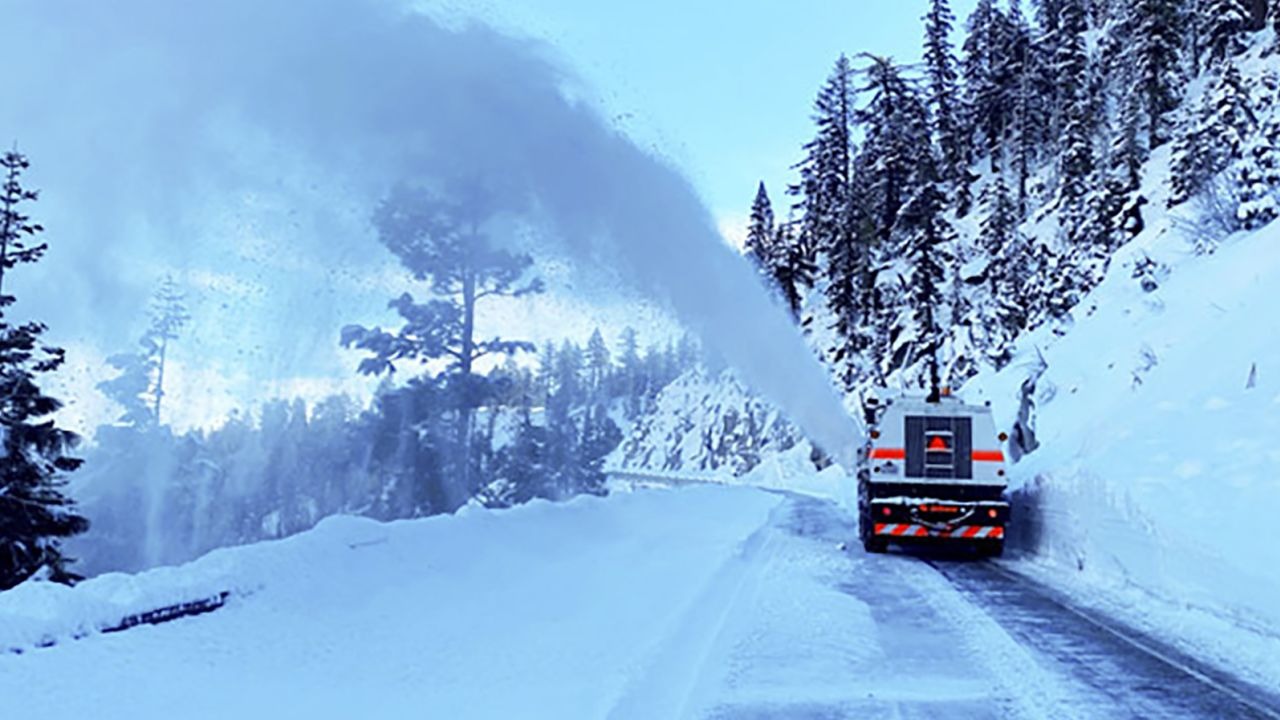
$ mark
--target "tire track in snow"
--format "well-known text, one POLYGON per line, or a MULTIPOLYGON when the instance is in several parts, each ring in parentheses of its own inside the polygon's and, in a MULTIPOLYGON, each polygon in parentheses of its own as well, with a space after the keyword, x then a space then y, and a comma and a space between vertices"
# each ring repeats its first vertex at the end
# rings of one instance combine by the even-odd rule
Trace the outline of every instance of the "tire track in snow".
POLYGON ((780 502, 770 513, 766 521, 744 540, 739 549, 715 574, 663 639, 644 672, 631 683, 628 689, 607 716, 609 720, 652 720, 656 718, 684 719, 697 707, 700 694, 707 686, 706 678, 724 631, 744 596, 750 596, 759 583, 772 551, 770 538, 780 517, 787 512, 787 502, 780 502))
POLYGON ((1043 668, 1032 653, 934 567, 913 558, 889 556, 901 559, 902 580, 911 583, 937 613, 950 621, 976 662, 988 669, 1011 705, 1010 710, 1020 717, 1038 720, 1077 718, 1084 720, 1097 716, 1073 711, 1072 693, 1059 677, 1043 668))
POLYGON ((1148 717, 1177 718, 1230 717, 1245 720, 1280 720, 1280 711, 1268 705, 1276 700, 1200 663, 1157 640, 1077 608, 1037 582, 992 563, 929 563, 1028 649, 1033 651, 1039 663, 1057 666, 1060 673, 1078 687, 1070 704, 1083 708, 1086 715, 1104 711, 1107 716, 1143 718, 1148 717))

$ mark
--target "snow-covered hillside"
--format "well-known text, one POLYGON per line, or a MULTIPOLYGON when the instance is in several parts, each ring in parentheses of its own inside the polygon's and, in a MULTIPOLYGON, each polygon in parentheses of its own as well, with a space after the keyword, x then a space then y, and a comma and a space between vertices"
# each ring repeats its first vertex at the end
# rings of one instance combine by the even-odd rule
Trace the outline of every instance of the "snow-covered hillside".
MULTIPOLYGON (((1003 428, 1013 428, 1024 382, 1038 376, 1034 396, 1039 448, 1010 468, 1017 495, 1012 540, 1029 570, 1066 589, 1115 606, 1172 637, 1193 638, 1198 647, 1215 647, 1221 658, 1247 668, 1254 637, 1280 637, 1279 547, 1272 538, 1271 515, 1280 495, 1280 444, 1280 319, 1275 288, 1280 286, 1280 227, 1273 221, 1278 178, 1274 147, 1280 136, 1280 59, 1269 29, 1250 37, 1249 45, 1225 69, 1209 70, 1186 84, 1175 139, 1151 151, 1126 212, 1125 234, 1136 234, 1110 256, 1104 279, 1065 314, 1017 337, 998 372, 987 362, 959 391, 969 401, 990 400, 1003 428), (1216 177, 1185 202, 1176 195, 1197 157, 1197 141, 1206 155, 1221 154, 1216 177)), ((634 435, 622 460, 650 467, 677 467, 688 458, 705 467, 708 444, 656 443, 653 438, 698 438, 717 426, 716 403, 696 402, 714 392, 687 382, 645 424, 664 432, 634 435)), ((1053 161, 1033 172, 1028 184, 1033 207, 1019 229, 1042 254, 1061 247, 1065 230, 1053 161)), ((836 341, 821 279, 802 301, 810 344, 828 359, 836 341)), ((768 467, 795 466, 796 454, 763 448, 738 467, 758 469, 742 481, 765 481, 768 467)), ((984 207, 955 223, 960 250, 973 247, 992 210, 984 207)), ((999 180, 981 163, 973 195, 983 198, 999 180)), ((951 325, 946 353, 983 328, 951 325)), ((736 394, 734 407, 750 402, 749 395, 736 394)))
POLYGON ((609 461, 614 466, 637 470, 704 472, 733 476, 741 475, 755 468, 764 457, 790 450, 802 441, 796 428, 775 408, 752 393, 729 370, 713 375, 699 369, 686 372, 659 393, 653 410, 639 419, 609 461))
MULTIPOLYGON (((1186 238, 1166 222, 1117 255, 1107 279, 1087 301, 1088 308, 1064 338, 1045 330, 1021 341, 1022 353, 1006 371, 981 375, 965 389, 969 398, 990 400, 1009 426, 1018 409, 1019 387, 1042 356, 1048 366, 1036 385, 1036 428, 1041 447, 1012 468, 1014 483, 1023 487, 1014 522, 1018 541, 1034 560, 1057 569, 1059 581, 1098 583, 1112 590, 1141 591, 1127 596, 1131 603, 1154 603, 1169 622, 1185 623, 1195 614, 1280 635, 1280 584, 1274 572, 1280 558, 1271 523, 1272 508, 1280 497, 1280 444, 1280 319, 1275 289, 1280 285, 1280 225, 1228 238, 1212 256, 1193 256, 1186 238), (1135 263, 1148 257, 1168 267, 1166 279, 1149 293, 1131 273, 1135 263)), ((1217 632, 1203 623, 1186 629, 1217 632)))

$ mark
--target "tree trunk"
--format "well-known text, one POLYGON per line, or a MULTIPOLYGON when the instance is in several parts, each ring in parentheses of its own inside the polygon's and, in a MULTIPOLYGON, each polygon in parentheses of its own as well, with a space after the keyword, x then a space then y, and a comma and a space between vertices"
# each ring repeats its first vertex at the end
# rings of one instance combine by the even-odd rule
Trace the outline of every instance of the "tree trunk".
POLYGON ((153 423, 157 428, 160 424, 161 403, 164 394, 163 387, 167 347, 167 338, 162 336, 161 340, 159 360, 155 394, 153 423))
MULTIPOLYGON (((3 283, 7 262, 7 254, 10 237, 15 234, 12 227, 11 218, 11 213, 14 209, 15 201, 6 193, 3 205, 5 211, 3 225, 0 229, 0 297, 3 296, 3 283)), ((11 188, 17 182, 17 171, 11 168, 7 176, 7 183, 11 188)))
POLYGON ((1266 25, 1268 0, 1249 0, 1248 4, 1248 8, 1250 16, 1247 29, 1255 32, 1263 29, 1266 25))
POLYGON ((458 438, 461 454, 461 460, 458 496, 453 499, 456 508, 467 502, 474 493, 471 471, 471 456, 472 452, 471 423, 473 414, 472 401, 472 391, 474 343, 474 329, 476 294, 476 279, 470 268, 463 271, 463 320, 459 374, 462 392, 458 414, 458 438))

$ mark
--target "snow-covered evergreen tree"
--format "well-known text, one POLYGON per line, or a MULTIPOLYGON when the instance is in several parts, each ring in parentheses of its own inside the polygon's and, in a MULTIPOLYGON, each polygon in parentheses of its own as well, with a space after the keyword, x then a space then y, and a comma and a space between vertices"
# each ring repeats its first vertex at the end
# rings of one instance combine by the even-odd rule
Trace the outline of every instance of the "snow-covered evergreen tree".
POLYGON ((968 150, 959 107, 958 78, 951 39, 952 28, 955 19, 948 0, 930 0, 929 10, 925 16, 925 35, 924 58, 928 84, 928 106, 931 113, 932 133, 940 152, 940 173, 954 198, 956 214, 962 217, 968 213, 971 205, 970 175, 968 167, 968 150))
POLYGON ((759 184, 751 209, 744 249, 748 257, 766 280, 771 280, 775 254, 773 245, 775 238, 775 217, 771 202, 764 181, 759 184))
MULTIPOLYGON (((852 157, 852 127, 854 108, 851 66, 847 57, 840 55, 826 83, 820 91, 814 105, 814 121, 817 127, 816 136, 804 146, 805 158, 798 164, 800 182, 791 192, 799 197, 799 233, 795 241, 799 244, 799 255, 810 257, 846 240, 845 220, 847 213, 852 157)), ((802 263, 792 267, 793 272, 803 267, 802 263)))
POLYGON ((5 294, 3 283, 17 266, 38 262, 48 245, 35 240, 43 228, 24 213, 24 205, 38 199, 37 193, 22 186, 22 175, 30 165, 26 157, 13 149, 0 158, 5 183, 0 191, 0 590, 8 589, 43 571, 53 581, 70 582, 78 578, 67 566, 69 561, 62 552, 62 540, 87 530, 88 521, 76 513, 74 503, 63 492, 66 474, 78 469, 83 461, 70 455, 79 438, 73 433, 59 427, 51 417, 63 404, 39 388, 38 380, 64 364, 64 350, 44 344, 41 338, 47 327, 37 322, 13 323, 8 316, 15 296, 5 294))
POLYGON ((1178 204, 1210 189, 1211 181, 1234 161, 1243 158, 1245 147, 1256 124, 1256 117, 1249 92, 1234 62, 1228 60, 1218 66, 1214 84, 1205 95, 1196 117, 1186 124, 1182 135, 1175 146, 1171 174, 1171 186, 1170 205, 1178 204))
POLYGON ((1012 360, 1014 342, 1018 334, 1029 328, 1041 302, 1038 287, 1033 281, 1038 259, 1029 239, 1019 230, 1020 216, 1015 199, 1001 176, 988 186, 982 198, 984 216, 978 238, 978 247, 985 259, 984 271, 977 279, 968 326, 973 345, 998 369, 1012 360))
POLYGON ((151 324, 148 335, 155 344, 155 363, 156 373, 151 393, 153 402, 153 418, 158 425, 161 421, 162 401, 165 395, 164 385, 167 355, 169 344, 180 338, 179 334, 190 320, 185 303, 185 296, 171 275, 167 274, 153 297, 151 311, 151 324))
POLYGON ((453 463, 446 494, 448 510, 459 508, 477 489, 473 465, 472 422, 474 411, 490 388, 474 370, 476 361, 487 356, 502 356, 536 349, 530 342, 476 338, 477 309, 484 300, 499 297, 520 297, 543 291, 542 281, 531 276, 532 257, 494 247, 485 230, 498 208, 489 193, 479 187, 465 187, 452 198, 404 185, 398 186, 376 212, 374 220, 380 240, 418 280, 427 283, 432 299, 420 304, 407 292, 389 303, 405 322, 397 333, 351 325, 343 328, 341 342, 370 352, 360 365, 360 372, 367 374, 392 374, 402 360, 423 364, 442 360, 447 363, 447 395, 455 404, 453 463))
POLYGON ((138 342, 140 352, 118 353, 107 358, 107 362, 118 374, 114 377, 98 383, 97 388, 118 405, 122 412, 117 421, 121 425, 136 429, 145 429, 155 425, 153 386, 159 348, 148 332, 138 342))
POLYGON ((624 399, 624 409, 627 419, 632 420, 639 416, 643 408, 645 389, 644 370, 639 352, 638 338, 635 329, 629 326, 624 328, 621 334, 618 358, 620 366, 616 374, 620 379, 619 393, 624 399))
POLYGON ((1004 140, 1012 124, 1012 114, 1017 88, 1015 69, 1010 64, 1013 37, 1008 19, 992 0, 980 0, 966 23, 967 35, 964 43, 962 67, 969 126, 978 138, 977 153, 978 157, 988 157, 993 171, 998 168, 1002 158, 1004 140))
POLYGON ((907 200, 916 195, 920 164, 926 154, 925 149, 932 147, 927 120, 927 111, 916 88, 889 59, 865 55, 869 62, 866 85, 863 92, 871 97, 857 115, 865 135, 859 160, 862 203, 881 241, 888 241, 898 221, 899 212, 907 200))
POLYGON ((1065 123, 1059 167, 1059 192, 1061 220, 1068 242, 1074 245, 1092 243, 1089 207, 1089 198, 1096 161, 1093 144, 1094 114, 1091 107, 1090 82, 1090 64, 1085 35, 1087 28, 1083 0, 1062 0, 1058 31, 1061 37, 1057 57, 1065 123))
POLYGON ((1250 12, 1246 0, 1200 0, 1196 13, 1196 21, 1199 25, 1198 34, 1202 42, 1207 66, 1212 66, 1240 53, 1243 48, 1242 35, 1250 23, 1250 12))
POLYGON ((794 222, 778 223, 775 233, 774 246, 777 256, 777 264, 775 268, 775 279, 784 303, 789 309, 793 318, 799 320, 803 292, 812 285, 817 269, 816 260, 798 237, 794 222))
POLYGON ((598 401, 603 398, 608 377, 612 367, 610 353, 598 326, 589 338, 586 350, 586 365, 588 377, 588 387, 590 395, 598 401))
POLYGON ((1243 156, 1236 165, 1234 181, 1237 187, 1238 202, 1236 216, 1241 228, 1250 230, 1259 228, 1280 217, 1277 195, 1280 188, 1280 124, 1272 114, 1261 127, 1251 135, 1243 150, 1243 156))
POLYGON ((1172 113, 1179 105, 1184 82, 1182 50, 1185 20, 1183 0, 1133 0, 1122 5, 1121 14, 1113 32, 1118 45, 1117 61, 1124 93, 1141 99, 1141 108, 1146 120, 1145 137, 1147 149, 1155 149, 1170 139, 1172 113))
POLYGON ((946 322, 948 305, 943 285, 949 280, 947 271, 954 259, 950 253, 950 244, 954 239, 953 230, 945 218, 946 200, 940 189, 932 158, 925 157, 922 162, 917 190, 902 210, 899 229, 904 270, 900 277, 905 302, 901 305, 891 336, 893 366, 908 373, 907 381, 935 391, 941 388, 941 353, 947 334, 946 322))
POLYGON ((1016 198, 1019 217, 1024 217, 1027 211, 1030 175, 1040 146, 1044 141, 1044 134, 1048 119, 1043 100, 1034 91, 1039 64, 1043 62, 1032 42, 1031 30, 1023 16, 1020 0, 1011 0, 1009 12, 1010 33, 1008 51, 1013 87, 1012 127, 1013 141, 1011 164, 1015 180, 1016 198))

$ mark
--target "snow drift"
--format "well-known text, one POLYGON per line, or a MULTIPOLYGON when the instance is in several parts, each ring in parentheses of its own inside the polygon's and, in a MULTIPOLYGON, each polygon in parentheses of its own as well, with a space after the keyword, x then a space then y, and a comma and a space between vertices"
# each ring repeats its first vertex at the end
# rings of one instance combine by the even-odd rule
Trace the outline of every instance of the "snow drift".
POLYGON ((507 511, 464 511, 458 515, 384 524, 352 517, 329 518, 313 530, 284 540, 217 551, 185 567, 95 578, 73 588, 31 582, 0 596, 0 649, 58 642, 56 647, 16 655, 0 653, 0 694, 12 698, 39 698, 41 717, 414 717, 605 717, 675 634, 698 601, 782 501, 779 497, 746 489, 692 488, 683 490, 638 492, 605 499, 584 496, 560 505, 539 501, 507 511), (227 605, 208 616, 105 636, 92 634, 125 613, 218 588, 234 591, 227 605), (121 688, 116 672, 145 685, 145 693, 121 688))
POLYGON ((1101 591, 1176 636, 1213 647, 1234 665, 1274 670, 1269 662, 1251 663, 1247 631, 1280 638, 1280 584, 1274 572, 1280 558, 1270 518, 1280 493, 1280 446, 1280 325, 1274 288, 1280 283, 1280 225, 1228 238, 1214 255, 1197 256, 1168 218, 1160 218, 1151 229, 1117 254, 1105 282, 1078 307, 1076 324, 1060 339, 1047 328, 1019 341, 1022 353, 1005 372, 981 375, 965 388, 969 400, 990 399, 1008 428, 1018 408, 1019 387, 1042 353, 1048 368, 1037 384, 1037 432, 1041 447, 1010 469, 1014 484, 1021 487, 1013 521, 1013 542, 1052 571, 1053 582, 1101 591), (1168 276, 1150 293, 1133 276, 1134 264, 1149 258, 1168 268, 1168 276))

